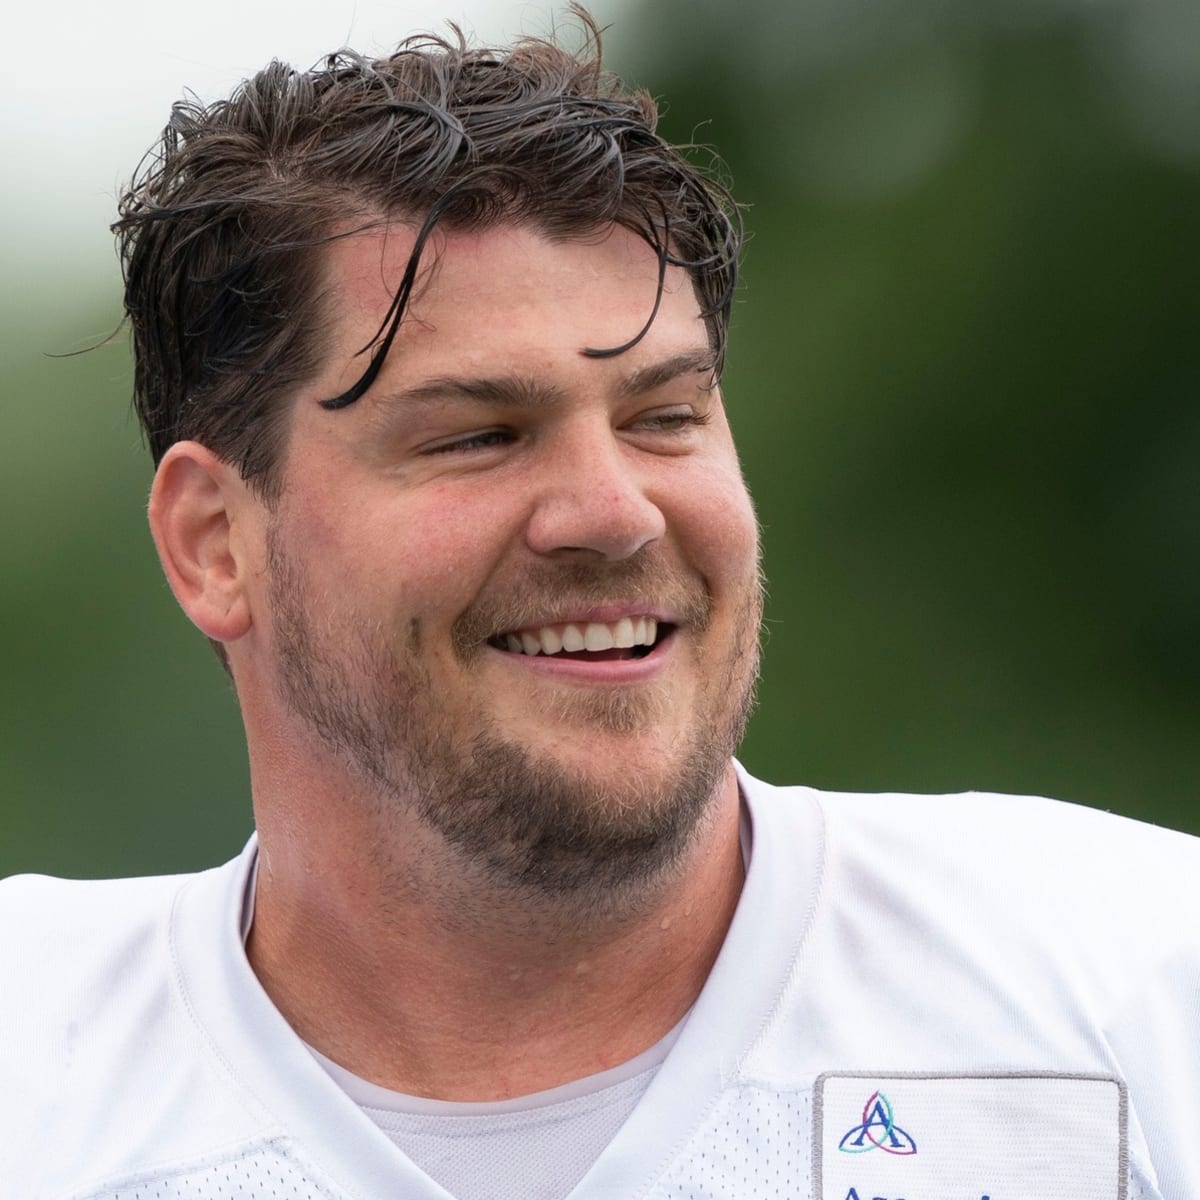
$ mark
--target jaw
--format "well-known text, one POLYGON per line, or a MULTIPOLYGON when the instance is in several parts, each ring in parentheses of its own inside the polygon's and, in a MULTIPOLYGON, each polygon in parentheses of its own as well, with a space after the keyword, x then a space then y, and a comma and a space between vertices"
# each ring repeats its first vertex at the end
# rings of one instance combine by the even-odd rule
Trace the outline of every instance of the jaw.
POLYGON ((480 725, 452 787, 438 793, 426 814, 453 846, 484 869, 484 877, 527 898, 536 895, 573 919, 593 918, 602 910, 614 916, 643 903, 671 875, 708 822, 729 757, 725 745, 696 715, 690 692, 683 703, 665 687, 605 688, 555 686, 524 694, 515 686, 480 725))

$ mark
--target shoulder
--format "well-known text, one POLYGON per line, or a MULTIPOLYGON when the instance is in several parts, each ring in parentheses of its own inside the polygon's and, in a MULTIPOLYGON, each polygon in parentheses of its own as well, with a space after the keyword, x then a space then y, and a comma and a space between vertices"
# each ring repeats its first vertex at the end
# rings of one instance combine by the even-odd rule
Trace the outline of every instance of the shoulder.
POLYGON ((795 810, 814 805, 820 812, 829 852, 848 860, 861 860, 906 876, 917 869, 945 879, 960 875, 991 878, 1043 879, 1051 888, 1086 883, 1126 896, 1141 888, 1183 891, 1188 885, 1188 874, 1200 867, 1200 838, 1093 808, 1035 796, 969 792, 954 794, 856 793, 825 792, 805 787, 777 787, 743 776, 743 789, 755 818, 772 837, 785 833, 795 810))
POLYGON ((175 895, 188 877, 178 876, 93 881, 70 880, 38 875, 13 876, 0 882, 0 973, 9 975, 16 986, 0 989, 0 1004, 27 990, 35 980, 48 982, 60 976, 78 981, 127 952, 131 944, 148 942, 163 933, 175 895))
POLYGON ((0 935, 15 936, 24 930, 57 923, 66 918, 72 923, 106 925, 114 913, 141 914, 160 909, 164 899, 169 900, 190 875, 172 875, 93 880, 68 879, 38 874, 24 874, 0 879, 0 935))
POLYGON ((7 1082, 12 1071, 21 1071, 46 1083, 76 1062, 79 1033, 124 1023, 142 1007, 155 1004, 168 982, 168 927, 172 906, 187 877, 84 881, 28 875, 0 881, 0 1019, 6 1032, 7 1051, 0 1055, 0 1076, 7 1082))
POLYGON ((0 1005, 10 1020, 17 1020, 23 1007, 26 1019, 48 1020, 54 1011, 49 999, 57 995, 72 995, 77 1003, 85 995, 99 1005, 127 990, 137 978, 161 966, 172 902, 189 877, 182 876, 96 881, 67 880, 29 874, 0 880, 0 1005))
POLYGON ((88 881, 21 875, 0 881, 0 1115, 0 1178, 21 1180, 22 1195, 65 1195, 93 1176, 117 1173, 144 1152, 165 1153, 195 1134, 198 1106, 186 1100, 212 1091, 195 1027, 178 985, 173 914, 179 899, 204 875, 88 881))
POLYGON ((802 807, 819 811, 823 907, 854 912, 847 919, 930 941, 941 936, 954 946, 985 945, 998 954, 1008 944, 1020 958, 1083 964, 1119 993, 1135 968, 1149 973, 1180 954, 1200 961, 1200 935, 1194 922, 1172 920, 1170 915, 1190 911, 1195 878, 1200 877, 1200 838, 1098 810, 1039 797, 972 792, 952 795, 828 793, 806 788, 776 788, 751 780, 744 790, 754 818, 755 836, 787 838, 802 807))
POLYGON ((826 795, 821 802, 833 840, 844 855, 882 865, 892 861, 905 875, 918 871, 949 884, 956 879, 975 892, 984 882, 1007 891, 1030 890, 1029 900, 1074 897, 1090 908, 1095 905, 1130 910, 1158 904, 1159 899, 1183 890, 1191 873, 1200 867, 1200 839, 1097 809, 1034 796, 970 792, 951 795, 826 795))
POLYGON ((977 1075, 1021 1073, 1118 1077, 1128 1088, 1131 1156, 1172 1195, 1184 1195, 1200 1178, 1200 1156, 1187 1131, 1194 1064, 1200 1060, 1200 1027, 1194 1018, 1200 979, 1200 923, 1190 918, 1200 866, 1200 839, 1109 813, 1037 797, 968 793, 956 795, 838 794, 742 781, 753 824, 752 876, 760 856, 766 878, 757 915, 761 926, 801 898, 805 862, 815 862, 811 921, 773 1033, 756 1052, 755 1068, 772 1079, 783 1063, 802 1062, 811 1076, 828 1069, 977 1075), (805 832, 819 846, 815 852, 798 844, 805 832))

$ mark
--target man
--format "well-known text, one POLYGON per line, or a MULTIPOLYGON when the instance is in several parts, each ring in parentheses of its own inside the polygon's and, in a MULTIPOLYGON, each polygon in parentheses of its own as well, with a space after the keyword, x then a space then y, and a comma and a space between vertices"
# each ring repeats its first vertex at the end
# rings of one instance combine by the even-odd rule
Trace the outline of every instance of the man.
POLYGON ((1200 948, 1187 892, 1200 858, 1191 838, 1044 801, 990 797, 832 797, 757 783, 731 762, 754 691, 760 606, 757 532, 718 390, 740 235, 732 201, 654 133, 654 106, 601 73, 598 59, 532 40, 498 52, 421 38, 379 62, 344 53, 303 75, 274 63, 222 104, 177 106, 157 154, 123 198, 118 226, 137 361, 136 402, 157 464, 149 520, 169 585, 231 671, 247 731, 257 836, 233 864, 194 877, 85 883, 16 878, 0 889, 7 978, 1 991, 0 1177, 5 1196, 120 1200, 288 1196, 328 1200, 739 1197, 1086 1200, 1197 1195, 1200 1161, 1191 1121, 1200 948))

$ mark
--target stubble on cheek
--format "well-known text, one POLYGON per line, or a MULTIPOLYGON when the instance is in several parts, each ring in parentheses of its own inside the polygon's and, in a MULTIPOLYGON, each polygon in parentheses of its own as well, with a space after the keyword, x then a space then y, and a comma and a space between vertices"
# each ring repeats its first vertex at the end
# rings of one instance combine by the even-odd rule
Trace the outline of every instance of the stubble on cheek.
MULTIPOLYGON (((702 823, 751 705, 758 640, 759 592, 748 580, 723 619, 731 622, 712 662, 694 662, 695 693, 681 697, 667 685, 600 693, 548 687, 546 717, 586 740, 588 728, 636 735, 682 705, 690 719, 675 749, 650 773, 593 771, 505 736, 494 712, 463 688, 458 703, 431 678, 429 631, 418 616, 394 625, 361 619, 337 597, 315 598, 301 560, 292 560, 278 531, 268 531, 268 551, 281 698, 366 787, 351 787, 380 821, 379 854, 403 856, 406 822, 414 816, 456 850, 461 868, 473 864, 494 887, 549 897, 575 897, 583 910, 613 903, 676 864, 702 823)), ((714 604, 701 578, 665 568, 647 554, 617 565, 541 564, 511 587, 494 586, 453 623, 451 645, 466 680, 495 633, 536 623, 551 611, 616 602, 652 608, 667 604, 680 619, 682 653, 701 654, 702 637, 714 624, 714 604)))
MULTIPOLYGON (((412 708, 407 699, 423 682, 412 678, 418 661, 403 662, 379 624, 364 623, 339 614, 339 597, 317 595, 301 566, 285 548, 284 534, 277 520, 268 525, 267 548, 271 610, 276 654, 276 689, 285 707, 309 726, 336 757, 380 786, 393 790, 396 778, 389 751, 411 739, 412 708), (397 687, 400 679, 410 680, 407 690, 397 687)), ((420 623, 413 620, 406 639, 421 641, 420 623)))

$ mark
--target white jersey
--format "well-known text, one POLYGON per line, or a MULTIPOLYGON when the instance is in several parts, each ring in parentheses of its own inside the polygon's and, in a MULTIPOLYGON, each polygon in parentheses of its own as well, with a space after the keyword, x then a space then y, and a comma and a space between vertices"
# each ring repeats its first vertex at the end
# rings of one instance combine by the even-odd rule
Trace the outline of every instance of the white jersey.
MULTIPOLYGON (((1195 892, 1200 875, 1200 840, 1109 815, 1040 799, 991 796, 830 795, 802 788, 776 789, 741 775, 753 842, 746 883, 725 944, 687 1023, 636 1107, 572 1191, 570 1200, 1187 1200, 1200 1196, 1197 1082, 1200 1077, 1200 947, 1195 892)), ((237 861, 199 875, 92 883, 19 876, 0 885, 0 1196, 14 1200, 445 1200, 450 1195, 409 1160, 314 1059, 271 1003, 246 961, 240 926, 255 854, 254 842, 237 861)))

